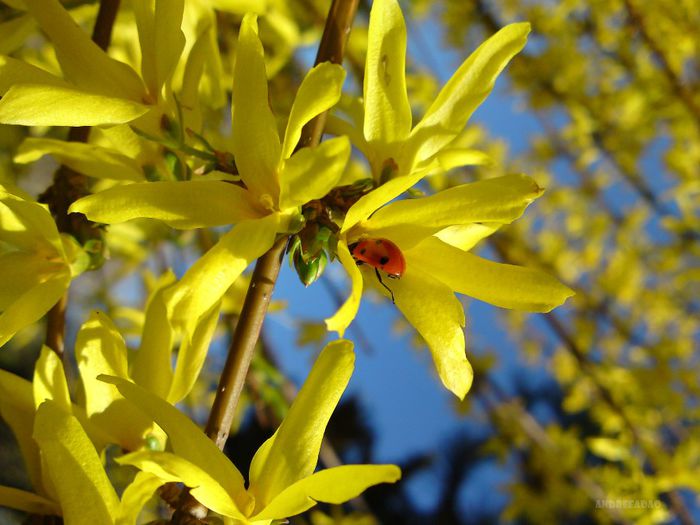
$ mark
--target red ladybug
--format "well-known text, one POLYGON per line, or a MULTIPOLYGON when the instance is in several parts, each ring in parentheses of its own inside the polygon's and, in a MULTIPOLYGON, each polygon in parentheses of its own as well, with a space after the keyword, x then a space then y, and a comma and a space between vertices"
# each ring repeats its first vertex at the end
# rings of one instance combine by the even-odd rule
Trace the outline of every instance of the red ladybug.
POLYGON ((391 278, 397 279, 401 277, 405 271, 406 263, 403 255, 399 247, 391 241, 386 239, 373 239, 364 239, 356 243, 349 245, 350 253, 358 265, 367 264, 375 269, 375 273, 381 285, 388 290, 391 295, 393 302, 394 300, 393 293, 382 280, 379 270, 383 271, 391 278))

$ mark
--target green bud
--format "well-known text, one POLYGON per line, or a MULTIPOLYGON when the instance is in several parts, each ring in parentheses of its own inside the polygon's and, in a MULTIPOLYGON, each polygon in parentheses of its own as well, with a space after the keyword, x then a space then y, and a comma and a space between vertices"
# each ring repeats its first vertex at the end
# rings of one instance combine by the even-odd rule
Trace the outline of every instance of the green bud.
POLYGON ((324 251, 319 252, 319 255, 308 260, 309 261, 304 261, 300 251, 297 251, 294 256, 294 265, 300 279, 306 287, 314 282, 322 275, 328 261, 328 257, 324 251))

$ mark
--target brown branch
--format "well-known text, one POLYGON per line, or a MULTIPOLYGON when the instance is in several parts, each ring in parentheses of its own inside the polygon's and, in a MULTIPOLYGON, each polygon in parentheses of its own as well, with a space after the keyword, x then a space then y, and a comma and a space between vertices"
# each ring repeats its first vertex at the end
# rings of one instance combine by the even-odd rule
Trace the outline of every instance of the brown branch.
MULTIPOLYGON (((240 316, 234 332, 205 431, 220 449, 224 447, 245 381, 279 272, 287 237, 280 237, 275 244, 256 264, 240 316)), ((316 64, 327 61, 341 65, 346 43, 357 7, 357 0, 333 0, 317 55, 316 64)), ((179 525, 196 522, 206 516, 208 510, 186 492, 181 499, 181 504, 173 516, 172 522, 179 525)), ((303 129, 301 138, 296 149, 316 145, 320 142, 327 115, 323 113, 310 121, 303 129)))

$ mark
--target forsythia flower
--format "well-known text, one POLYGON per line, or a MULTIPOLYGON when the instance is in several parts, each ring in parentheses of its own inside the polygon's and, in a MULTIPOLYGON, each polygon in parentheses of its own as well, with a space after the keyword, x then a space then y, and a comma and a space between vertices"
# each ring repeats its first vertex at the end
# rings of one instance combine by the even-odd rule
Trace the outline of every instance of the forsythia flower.
POLYGON ((350 154, 350 142, 344 137, 329 140, 316 147, 295 151, 303 126, 313 118, 334 105, 339 100, 344 74, 341 66, 325 63, 312 69, 301 84, 292 107, 283 141, 278 136, 274 117, 268 105, 268 92, 263 51, 257 32, 256 17, 247 14, 241 26, 234 76, 233 97, 233 153, 244 187, 217 180, 145 183, 117 187, 78 200, 69 211, 83 213, 95 222, 114 223, 140 217, 160 219, 175 228, 194 228, 237 224, 232 230, 221 237, 218 243, 193 265, 170 293, 173 317, 178 322, 188 326, 216 303, 250 263, 271 248, 278 234, 288 232, 304 203, 324 196, 338 183, 350 154))
POLYGON ((71 237, 59 233, 47 207, 34 201, 18 190, 12 190, 0 185, 0 346, 4 345, 16 332, 40 319, 62 296, 67 290, 72 278, 84 270, 89 262, 88 257, 71 237))
POLYGON ((351 278, 352 287, 351 296, 336 314, 326 321, 328 328, 342 334, 355 316, 359 306, 363 285, 363 272, 357 267, 347 245, 365 239, 388 239, 400 249, 405 259, 405 270, 401 278, 389 282, 397 307, 425 340, 432 354, 438 374, 446 387, 462 399, 472 384, 472 369, 465 356, 464 311, 454 292, 462 293, 498 306, 538 312, 549 311, 574 293, 552 277, 538 270, 488 261, 466 252, 481 239, 493 233, 500 225, 510 223, 521 215, 528 204, 543 192, 531 178, 520 175, 512 175, 453 187, 429 197, 395 201, 380 209, 369 218, 354 224, 345 222, 338 246, 339 258, 351 278))
POLYGON ((490 93, 498 76, 512 58, 524 47, 530 28, 529 23, 516 23, 505 27, 482 44, 459 68, 444 86, 419 123, 414 126, 406 88, 405 67, 406 45, 406 27, 398 2, 394 0, 375 0, 371 9, 362 103, 364 115, 356 115, 354 126, 337 118, 333 119, 331 129, 339 133, 347 133, 353 143, 369 160, 377 189, 364 196, 348 211, 346 220, 354 224, 411 187, 431 171, 455 167, 483 161, 483 154, 477 154, 472 150, 451 147, 451 143, 463 130, 470 116, 490 93))
POLYGON ((385 482, 394 482, 400 478, 400 470, 395 465, 346 465, 315 472, 322 438, 332 412, 337 404, 352 374, 354 358, 351 342, 342 340, 329 344, 321 353, 288 413, 275 434, 259 448, 251 464, 247 489, 242 475, 230 461, 194 423, 172 406, 124 379, 113 377, 102 377, 105 381, 115 384, 122 394, 150 416, 168 435, 172 452, 140 451, 118 458, 119 463, 133 465, 160 478, 162 482, 182 482, 199 502, 216 512, 245 524, 268 525, 274 520, 287 518, 312 508, 318 501, 339 504, 353 498, 372 485, 385 482))

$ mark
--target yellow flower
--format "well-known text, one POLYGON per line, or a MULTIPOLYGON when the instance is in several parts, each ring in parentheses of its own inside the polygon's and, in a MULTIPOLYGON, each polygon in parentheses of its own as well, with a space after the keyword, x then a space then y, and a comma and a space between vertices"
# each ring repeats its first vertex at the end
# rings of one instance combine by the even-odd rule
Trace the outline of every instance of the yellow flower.
POLYGON ((321 64, 310 71, 301 84, 292 107, 283 141, 278 136, 274 117, 269 107, 267 82, 262 45, 257 34, 256 16, 246 15, 241 26, 234 76, 233 97, 233 153, 244 187, 219 180, 143 183, 117 187, 80 199, 69 210, 83 213, 95 222, 116 223, 140 217, 160 219, 173 227, 185 229, 236 224, 218 243, 192 266, 170 293, 173 319, 188 327, 215 304, 250 263, 271 248, 278 234, 288 233, 302 204, 324 196, 338 183, 350 154, 350 142, 344 137, 329 140, 314 148, 304 148, 294 153, 303 126, 314 117, 331 107, 338 101, 345 73, 340 66, 328 63, 321 64))
POLYGON ((352 374, 354 358, 351 342, 342 340, 331 343, 323 350, 284 420, 274 435, 259 448, 251 464, 247 489, 242 475, 230 461, 196 425, 171 405, 124 379, 113 377, 102 377, 105 381, 115 384, 123 395, 151 417, 168 434, 171 452, 141 451, 118 458, 119 463, 133 465, 160 478, 162 482, 183 482, 197 500, 211 510, 245 524, 263 525, 298 514, 312 507, 319 501, 337 504, 353 499, 372 484, 394 482, 400 478, 400 470, 395 465, 347 465, 315 472, 323 435, 329 419, 352 374))
POLYGON ((0 185, 0 346, 4 345, 21 329, 39 320, 62 296, 67 290, 72 278, 84 270, 89 262, 87 256, 71 237, 59 233, 47 207, 34 201, 19 190, 0 185))
MULTIPOLYGON (((355 223, 347 222, 343 225, 338 251, 339 258, 351 278, 352 290, 349 299, 334 316, 326 320, 328 328, 342 334, 358 312, 363 286, 363 272, 356 264, 347 246, 364 238, 390 240, 399 247, 405 259, 405 271, 400 278, 387 283, 393 293, 397 307, 425 340, 432 354, 437 371, 444 385, 462 399, 472 384, 472 369, 465 356, 464 311, 454 292, 465 294, 501 307, 540 312, 548 311, 564 302, 573 292, 554 278, 538 270, 488 261, 466 252, 480 240, 521 215, 528 204, 543 192, 531 178, 521 175, 511 175, 450 188, 429 197, 395 201, 380 209, 370 217, 355 223)), ((368 278, 375 279, 374 273, 367 273, 368 278)))

